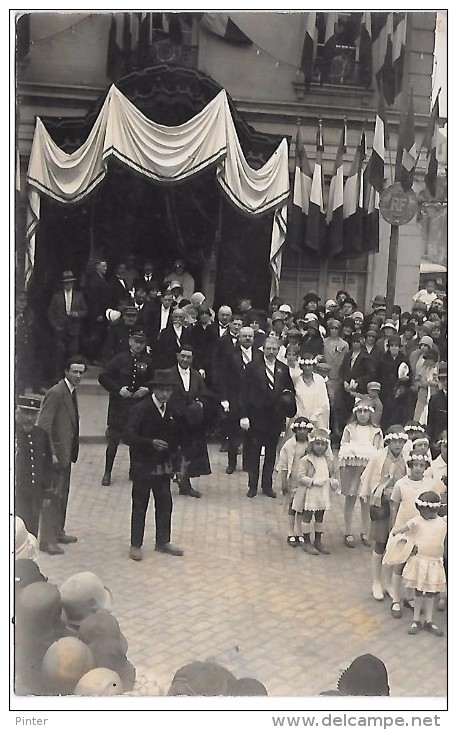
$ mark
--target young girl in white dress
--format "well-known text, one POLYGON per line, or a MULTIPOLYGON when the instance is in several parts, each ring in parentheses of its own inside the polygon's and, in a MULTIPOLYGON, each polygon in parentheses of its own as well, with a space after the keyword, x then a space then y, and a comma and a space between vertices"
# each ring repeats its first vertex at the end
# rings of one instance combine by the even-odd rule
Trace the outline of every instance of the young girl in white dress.
POLYGON ((299 485, 298 476, 301 458, 306 454, 308 446, 308 434, 313 428, 312 424, 306 418, 299 416, 294 419, 291 426, 292 436, 285 442, 280 451, 277 466, 277 470, 280 478, 282 493, 287 496, 288 531, 287 544, 294 548, 303 544, 303 540, 301 527, 302 517, 302 512, 295 511, 292 506, 297 489, 299 485))
POLYGON ((328 451, 330 442, 330 438, 326 430, 320 429, 313 429, 308 438, 308 447, 306 455, 301 458, 298 476, 299 484, 291 508, 298 512, 302 512, 303 544, 304 551, 312 555, 329 554, 329 550, 322 545, 323 521, 325 512, 330 506, 330 488, 334 489, 338 488, 338 481, 334 477, 334 462, 328 451), (315 536, 314 543, 311 543, 311 521, 314 516, 315 523, 314 530, 315 536))
MULTIPOLYGON (((341 492, 345 496, 344 515, 345 530, 344 543, 348 548, 354 548, 355 544, 352 527, 355 506, 360 490, 360 478, 370 458, 375 452, 383 447, 383 435, 379 426, 374 425, 372 420, 376 410, 366 397, 359 399, 352 410, 352 414, 343 432, 338 456, 341 492)), ((369 505, 367 501, 360 500, 362 529, 361 534, 361 542, 368 547, 372 544, 367 537, 370 529, 370 518, 369 505)))
POLYGON ((408 630, 408 634, 417 634, 422 628, 436 636, 443 636, 443 630, 433 622, 433 617, 435 598, 440 591, 444 591, 446 586, 446 578, 443 563, 444 544, 447 532, 447 522, 438 513, 441 503, 438 494, 432 491, 428 491, 420 494, 416 501, 416 508, 419 514, 406 523, 391 530, 394 535, 401 533, 410 534, 414 540, 415 548, 406 563, 403 572, 403 578, 405 586, 415 589, 414 610, 413 620, 408 630), (425 621, 422 626, 420 619, 421 608, 424 602, 425 621))

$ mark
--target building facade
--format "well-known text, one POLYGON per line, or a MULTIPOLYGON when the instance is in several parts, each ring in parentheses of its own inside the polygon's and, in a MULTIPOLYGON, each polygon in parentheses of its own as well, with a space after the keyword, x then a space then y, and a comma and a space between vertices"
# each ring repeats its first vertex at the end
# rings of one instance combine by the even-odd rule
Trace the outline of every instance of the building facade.
MULTIPOLYGON (((231 43, 208 29, 189 13, 179 38, 173 37, 169 25, 170 16, 163 22, 156 18, 149 55, 143 64, 175 64, 196 69, 226 89, 240 115, 254 130, 273 136, 288 136, 291 180, 293 173, 297 124, 301 126, 307 153, 312 167, 316 152, 315 141, 318 121, 322 120, 324 135, 323 170, 327 188, 332 171, 343 120, 347 119, 348 139, 347 152, 344 157, 344 171, 347 176, 363 126, 367 133, 367 150, 371 150, 375 117, 379 99, 375 83, 367 87, 361 84, 357 40, 344 30, 349 27, 354 13, 339 13, 337 21, 340 34, 325 82, 319 76, 318 63, 308 88, 300 69, 308 12, 232 12, 229 17, 250 42, 242 44, 231 43)), ((76 13, 32 12, 29 19, 27 49, 17 61, 17 135, 22 181, 18 195, 18 267, 20 272, 23 245, 26 192, 25 178, 36 116, 55 119, 84 117, 95 105, 112 81, 107 75, 107 59, 112 13, 76 13)), ((339 289, 347 290, 361 306, 368 306, 374 295, 386 292, 390 226, 380 218, 380 252, 344 260, 318 260, 284 243, 280 295, 297 309, 305 292, 316 291, 323 300, 334 297, 339 289)), ((434 60, 436 12, 407 12, 403 89, 414 89, 416 145, 419 149, 430 114, 434 60)), ((412 296, 418 287, 421 260, 433 258, 443 264, 447 243, 444 226, 435 222, 436 214, 419 216, 400 228, 396 292, 396 300, 404 309, 409 309, 412 296)), ((390 129, 390 158, 393 164, 386 164, 387 185, 393 180, 400 111, 406 96, 400 94, 387 112, 390 129)), ((418 163, 413 188, 423 203, 425 156, 423 151, 418 163)), ((212 269, 207 271, 206 286, 214 285, 212 269)), ((318 38, 317 57, 322 51, 323 39, 318 38)), ((124 14, 116 12, 119 29, 124 14)))

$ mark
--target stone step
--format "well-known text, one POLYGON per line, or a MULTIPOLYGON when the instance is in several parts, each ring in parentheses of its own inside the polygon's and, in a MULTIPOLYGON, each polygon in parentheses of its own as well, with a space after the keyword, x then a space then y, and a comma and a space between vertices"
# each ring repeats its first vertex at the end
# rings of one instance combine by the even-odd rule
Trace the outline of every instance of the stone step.
POLYGON ((101 392, 94 391, 81 391, 82 383, 78 389, 78 404, 80 416, 80 443, 104 443, 106 440, 105 436, 108 404, 108 395, 104 389, 99 386, 101 392))

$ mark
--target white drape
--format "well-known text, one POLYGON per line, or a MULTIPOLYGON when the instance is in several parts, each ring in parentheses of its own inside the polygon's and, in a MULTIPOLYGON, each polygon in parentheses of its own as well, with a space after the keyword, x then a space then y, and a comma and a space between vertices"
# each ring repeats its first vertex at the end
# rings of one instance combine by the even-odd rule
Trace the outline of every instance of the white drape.
POLYGON ((113 84, 109 91, 95 123, 85 143, 73 153, 67 154, 54 143, 41 121, 37 118, 27 177, 29 205, 27 225, 28 242, 26 268, 26 286, 33 270, 35 251, 35 236, 40 217, 40 195, 44 194, 62 202, 73 203, 82 199, 105 177, 107 169, 106 161, 112 155, 130 167, 158 182, 185 179, 212 164, 216 165, 217 180, 233 204, 249 215, 259 215, 274 210, 270 255, 272 274, 272 293, 278 293, 282 249, 287 231, 287 201, 289 193, 288 156, 287 142, 285 138, 261 169, 255 170, 248 165, 241 148, 228 103, 226 93, 223 89, 203 110, 182 125, 170 128, 147 119, 113 84))

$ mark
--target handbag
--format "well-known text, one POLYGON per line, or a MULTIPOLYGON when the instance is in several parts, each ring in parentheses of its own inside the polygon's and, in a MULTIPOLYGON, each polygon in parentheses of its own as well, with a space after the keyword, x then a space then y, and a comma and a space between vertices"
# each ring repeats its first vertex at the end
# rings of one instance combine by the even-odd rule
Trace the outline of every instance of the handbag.
POLYGON ((390 534, 386 545, 386 549, 382 561, 382 563, 386 565, 392 565, 405 563, 409 558, 414 547, 415 543, 411 536, 404 533, 399 533, 395 535, 390 534))

